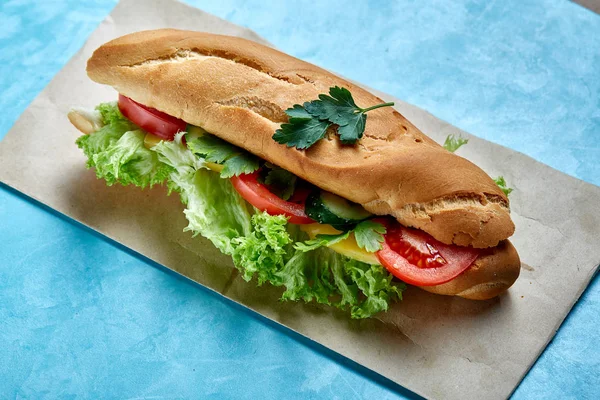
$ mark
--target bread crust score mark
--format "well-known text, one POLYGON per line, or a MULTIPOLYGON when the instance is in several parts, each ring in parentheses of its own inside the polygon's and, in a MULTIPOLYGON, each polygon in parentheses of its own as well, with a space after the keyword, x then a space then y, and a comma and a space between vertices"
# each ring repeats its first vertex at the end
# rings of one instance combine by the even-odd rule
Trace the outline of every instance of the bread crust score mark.
POLYGON ((333 86, 341 86, 350 90, 357 104, 365 107, 383 102, 378 97, 322 69, 265 46, 244 39, 203 33, 167 29, 134 33, 114 40, 100 47, 89 60, 87 70, 90 77, 97 82, 110 85, 125 96, 196 125, 281 167, 320 187, 360 204, 375 214, 395 216, 403 225, 422 229, 444 243, 487 249, 469 269, 449 283, 423 289, 436 293, 482 299, 493 297, 510 286, 519 275, 520 265, 518 255, 507 239, 515 230, 510 216, 508 199, 487 174, 469 161, 449 152, 426 136, 394 109, 382 108, 369 113, 364 136, 356 146, 343 146, 332 136, 303 151, 276 143, 271 136, 286 119, 285 110, 293 105, 313 100, 333 86))

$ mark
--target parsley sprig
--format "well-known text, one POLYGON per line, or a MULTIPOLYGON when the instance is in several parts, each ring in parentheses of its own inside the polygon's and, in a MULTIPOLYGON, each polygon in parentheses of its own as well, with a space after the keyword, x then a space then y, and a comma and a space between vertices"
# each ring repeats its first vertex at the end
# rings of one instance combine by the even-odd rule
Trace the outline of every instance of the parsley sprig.
POLYGON ((337 132, 343 144, 354 144, 363 136, 367 119, 366 113, 377 108, 393 106, 393 102, 383 103, 365 108, 357 106, 349 90, 345 88, 335 86, 329 89, 329 95, 319 94, 319 100, 308 101, 301 105, 297 104, 285 111, 289 118, 288 124, 284 122, 272 137, 276 142, 300 149, 306 149, 325 137, 327 130, 333 126, 337 126, 337 132))
POLYGON ((359 247, 364 249, 368 252, 374 252, 381 250, 384 239, 384 235, 386 232, 386 227, 381 223, 370 220, 366 220, 359 223, 354 230, 355 239, 359 247))

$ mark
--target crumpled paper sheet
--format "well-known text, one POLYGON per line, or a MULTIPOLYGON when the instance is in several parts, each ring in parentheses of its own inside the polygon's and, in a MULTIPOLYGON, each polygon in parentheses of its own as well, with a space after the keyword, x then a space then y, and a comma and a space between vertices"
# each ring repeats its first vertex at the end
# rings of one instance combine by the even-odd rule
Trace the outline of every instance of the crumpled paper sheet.
POLYGON ((174 1, 162 0, 151 4, 138 0, 128 0, 121 3, 91 36, 88 42, 29 107, 0 144, 0 181, 73 218, 144 255, 364 365, 423 396, 448 399, 479 398, 505 398, 511 393, 546 345, 595 272, 600 261, 600 188, 572 178, 519 153, 471 136, 417 108, 380 93, 381 98, 397 101, 396 108, 428 135, 441 142, 450 132, 469 137, 469 145, 459 150, 459 154, 478 164, 492 176, 503 175, 515 189, 511 196, 512 215, 518 230, 512 240, 519 251, 523 262, 521 277, 507 295, 484 303, 433 295, 414 288, 405 291, 405 300, 377 319, 354 321, 345 313, 327 307, 277 302, 281 289, 266 286, 259 289, 239 278, 230 260, 203 238, 193 238, 181 230, 187 225, 177 196, 167 197, 164 187, 143 191, 135 188, 116 186, 108 187, 84 167, 85 159, 73 142, 78 134, 65 117, 72 105, 92 106, 115 98, 115 90, 92 83, 85 74, 85 62, 94 49, 106 41, 133 31, 165 27, 200 30, 240 36, 264 43, 255 33, 174 1))

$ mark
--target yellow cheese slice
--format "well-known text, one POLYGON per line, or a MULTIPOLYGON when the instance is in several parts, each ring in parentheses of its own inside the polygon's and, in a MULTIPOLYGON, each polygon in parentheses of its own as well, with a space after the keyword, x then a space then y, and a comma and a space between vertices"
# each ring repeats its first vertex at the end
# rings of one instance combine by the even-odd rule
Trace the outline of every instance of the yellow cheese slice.
MULTIPOLYGON (((374 253, 370 253, 358 246, 353 233, 352 232, 348 238, 332 245, 328 247, 345 256, 370 264, 381 264, 374 253)), ((319 234, 338 234, 342 232, 329 225, 316 223, 314 224, 301 225, 301 229, 308 234, 311 239, 315 238, 319 234)))

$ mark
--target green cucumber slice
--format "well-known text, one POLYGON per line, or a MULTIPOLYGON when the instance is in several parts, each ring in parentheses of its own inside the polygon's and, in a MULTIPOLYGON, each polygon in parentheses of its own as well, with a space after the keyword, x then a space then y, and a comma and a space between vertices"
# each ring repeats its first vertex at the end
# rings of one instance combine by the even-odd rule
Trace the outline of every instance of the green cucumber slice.
POLYGON ((372 214, 367 211, 360 205, 349 201, 341 197, 329 192, 318 190, 311 193, 306 200, 305 211, 309 217, 323 224, 329 224, 337 228, 346 229, 372 216, 372 214))

